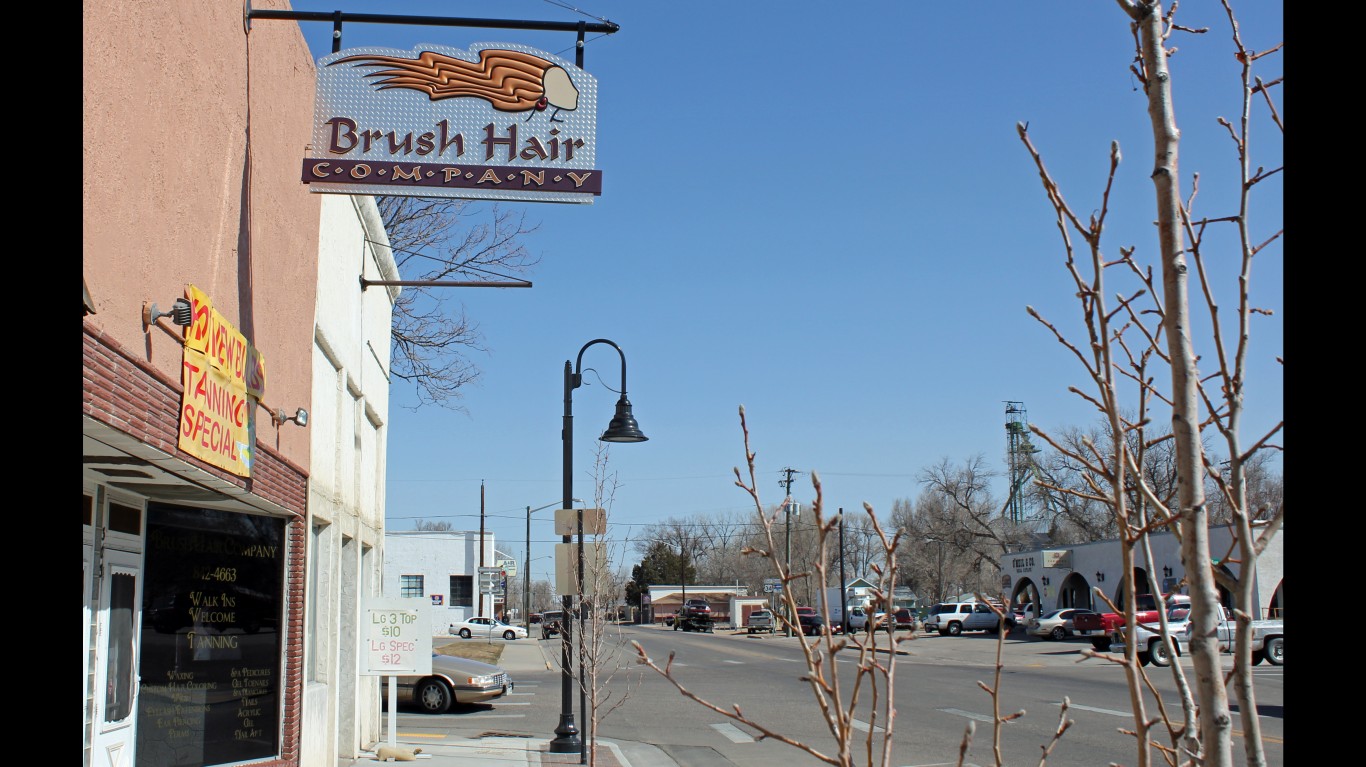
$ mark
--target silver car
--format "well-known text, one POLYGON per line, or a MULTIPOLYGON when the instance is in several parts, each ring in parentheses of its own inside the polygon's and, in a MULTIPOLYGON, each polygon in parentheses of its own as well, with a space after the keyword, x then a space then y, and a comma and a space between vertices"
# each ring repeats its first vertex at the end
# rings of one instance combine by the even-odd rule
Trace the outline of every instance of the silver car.
POLYGON ((434 653, 432 657, 432 673, 428 676, 399 676, 397 682, 400 694, 414 703, 426 713, 445 714, 455 704, 489 703, 513 691, 514 683, 509 674, 500 667, 460 657, 434 653))

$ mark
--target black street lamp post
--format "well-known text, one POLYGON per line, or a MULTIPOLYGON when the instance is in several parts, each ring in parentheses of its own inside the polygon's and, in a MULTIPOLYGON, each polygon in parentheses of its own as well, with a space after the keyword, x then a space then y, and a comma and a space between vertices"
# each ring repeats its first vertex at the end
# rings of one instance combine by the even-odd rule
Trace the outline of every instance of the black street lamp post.
MULTIPOLYGON (((608 339, 595 339, 581 347, 573 367, 567 359, 564 368, 564 409, 562 433, 563 458, 562 465, 562 508, 572 508, 572 445, 573 437, 572 392, 582 384, 582 358, 587 348, 600 343, 609 345, 618 351, 622 366, 620 394, 614 416, 599 441, 625 443, 642 442, 648 439, 639 429, 627 396, 625 357, 619 346, 608 339)), ((572 594, 563 594, 562 599, 564 618, 561 634, 562 638, 561 710, 559 722, 555 730, 556 737, 550 741, 548 750, 552 753, 572 753, 579 750, 582 763, 586 763, 586 742, 581 739, 574 719, 572 693, 573 686, 571 620, 574 607, 572 594)), ((577 515, 577 562, 578 591, 581 596, 584 591, 583 512, 580 508, 577 515)), ((581 714, 586 717, 584 698, 585 692, 581 689, 581 714)), ((561 542, 568 544, 573 536, 564 535, 561 542)))

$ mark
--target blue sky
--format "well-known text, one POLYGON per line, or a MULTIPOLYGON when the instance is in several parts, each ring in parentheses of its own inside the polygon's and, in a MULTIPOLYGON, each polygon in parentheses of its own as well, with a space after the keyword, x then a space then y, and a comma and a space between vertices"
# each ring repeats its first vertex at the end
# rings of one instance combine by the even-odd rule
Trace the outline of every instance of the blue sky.
MULTIPOLYGON (((574 6, 549 2, 300 2, 295 9, 557 21, 604 18, 622 25, 616 35, 589 35, 584 67, 598 79, 597 165, 604 173, 603 193, 592 206, 506 202, 541 227, 527 245, 543 259, 529 290, 455 289, 490 350, 474 357, 484 375, 462 398, 466 413, 410 408, 412 393, 395 388, 389 439, 387 510, 390 529, 410 529, 415 519, 448 520, 461 529, 479 529, 480 502, 500 548, 522 560, 526 510, 561 497, 562 368, 590 339, 611 338, 626 354, 629 394, 647 443, 611 447, 609 465, 619 483, 610 515, 614 539, 631 539, 662 519, 753 508, 731 473, 745 462, 737 408, 745 406, 765 503, 781 500, 780 468, 798 469, 794 496, 811 500, 810 471, 820 472, 827 507, 889 513, 894 499, 918 496, 920 471, 946 458, 958 464, 977 454, 1005 473, 1005 401, 1023 401, 1030 422, 1050 431, 1093 424, 1097 414, 1067 387, 1090 389, 1078 364, 1025 309, 1028 304, 1079 340, 1080 314, 1051 208, 1015 126, 1023 120, 1068 201, 1083 217, 1099 207, 1112 140, 1125 154, 1111 197, 1105 249, 1112 258, 1129 245, 1154 268, 1152 141, 1143 94, 1129 68, 1135 50, 1127 19, 1115 3, 1075 0, 1047 3, 658 3, 593 0, 574 6)), ((1236 211, 1237 157, 1218 118, 1239 115, 1238 69, 1223 8, 1211 0, 1187 0, 1178 21, 1210 32, 1174 38, 1173 76, 1184 196, 1200 173, 1197 215, 1222 216, 1236 211)), ((1283 257, 1279 241, 1261 252, 1253 273, 1253 304, 1275 312, 1254 325, 1244 436, 1249 444, 1283 417, 1283 257)), ((518 43, 573 60, 573 33, 346 24, 342 47, 518 43)), ((612 416, 620 374, 617 353, 600 344, 585 354, 586 384, 575 392, 575 496, 591 498, 595 438, 612 416)), ((1284 40, 1280 2, 1238 2, 1244 44, 1261 51, 1284 40)), ((1282 189, 1278 175, 1252 194, 1253 240, 1262 241, 1281 227, 1282 189)), ((1216 286, 1226 315, 1235 308, 1233 240, 1210 235, 1216 286)), ((1258 107, 1253 165, 1281 166, 1280 136, 1258 107)), ((548 510, 535 515, 532 557, 547 556, 554 537, 548 510)), ((315 58, 329 54, 331 24, 303 22, 315 58)), ((1197 352, 1212 359, 1207 318, 1199 317, 1195 330, 1197 352)), ((1279 53, 1260 60, 1258 72, 1269 81, 1283 72, 1279 53)), ((536 578, 551 570, 548 558, 531 565, 536 578)), ((998 502, 1006 498, 1004 477, 994 484, 998 502)))

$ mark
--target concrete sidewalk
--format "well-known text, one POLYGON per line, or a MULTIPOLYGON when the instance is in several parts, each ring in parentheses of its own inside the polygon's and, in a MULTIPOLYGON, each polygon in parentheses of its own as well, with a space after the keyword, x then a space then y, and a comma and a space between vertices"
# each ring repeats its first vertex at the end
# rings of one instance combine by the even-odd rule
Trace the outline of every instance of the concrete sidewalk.
MULTIPOLYGON (((540 734, 524 737, 504 731, 496 735, 484 734, 481 726, 467 734, 455 733, 437 736, 399 732, 394 735, 395 746, 400 749, 422 749, 411 764, 415 767, 461 767, 467 765, 482 767, 521 767, 525 765, 578 765, 581 759, 580 753, 549 753, 550 738, 540 734)), ((677 761, 653 744, 599 739, 594 761, 596 767, 677 767, 677 761)), ((543 654, 541 643, 532 638, 507 642, 497 664, 510 673, 514 681, 549 672, 555 668, 543 654)), ((357 759, 341 759, 338 767, 360 767, 376 763, 378 749, 389 745, 386 712, 385 739, 357 759)))

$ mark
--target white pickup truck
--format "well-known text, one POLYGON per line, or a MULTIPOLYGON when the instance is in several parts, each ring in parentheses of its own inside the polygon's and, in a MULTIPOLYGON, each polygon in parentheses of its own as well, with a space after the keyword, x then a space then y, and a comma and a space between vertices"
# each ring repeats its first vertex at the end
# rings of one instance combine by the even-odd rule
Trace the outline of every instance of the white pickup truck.
MULTIPOLYGON (((1272 665, 1279 666, 1283 664, 1283 619, 1257 619, 1250 622, 1251 637, 1252 664, 1256 665, 1265 660, 1272 665)), ((1222 652, 1230 653, 1234 651, 1236 628, 1236 620, 1220 606, 1220 621, 1216 627, 1216 640, 1222 652)), ((1192 637, 1191 627, 1187 626, 1180 637, 1181 641, 1188 644, 1192 637)))
MULTIPOLYGON (((1265 659, 1273 665, 1281 665, 1283 661, 1283 623, 1280 619, 1252 621, 1252 664, 1257 665, 1265 659)), ((1172 661, 1165 644, 1161 641, 1160 624, 1139 622, 1136 626, 1137 659, 1141 665, 1169 666, 1172 661)), ((1168 630, 1178 655, 1188 654, 1192 634, 1189 616, 1190 605, 1171 606, 1168 611, 1168 630)), ((1220 605, 1220 619, 1216 627, 1216 636, 1221 652, 1233 653, 1236 628, 1236 620, 1220 605)), ((1123 654, 1126 644, 1123 628, 1112 631, 1109 652, 1123 654)))

